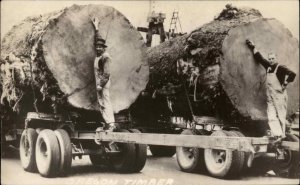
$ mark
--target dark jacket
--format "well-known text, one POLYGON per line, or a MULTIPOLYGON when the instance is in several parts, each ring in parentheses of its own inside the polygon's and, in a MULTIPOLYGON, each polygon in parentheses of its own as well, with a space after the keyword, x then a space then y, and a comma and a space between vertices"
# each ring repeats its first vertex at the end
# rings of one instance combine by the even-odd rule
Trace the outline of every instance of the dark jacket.
MULTIPOLYGON (((284 82, 285 75, 289 75, 288 76, 287 82, 293 82, 296 76, 296 73, 295 73, 289 69, 284 65, 279 65, 278 68, 276 75, 280 83, 283 84, 284 82)), ((268 60, 264 58, 260 52, 256 52, 254 55, 255 60, 261 64, 263 65, 263 67, 267 70, 270 66, 271 68, 272 69, 268 72, 274 72, 275 69, 278 64, 279 63, 272 63, 268 60)))
POLYGON ((110 71, 111 60, 109 56, 106 52, 104 52, 99 60, 94 62, 98 62, 94 65, 98 65, 96 66, 98 67, 94 66, 95 70, 95 74, 99 79, 100 80, 98 86, 99 84, 102 88, 106 85, 110 78, 111 70, 110 71))

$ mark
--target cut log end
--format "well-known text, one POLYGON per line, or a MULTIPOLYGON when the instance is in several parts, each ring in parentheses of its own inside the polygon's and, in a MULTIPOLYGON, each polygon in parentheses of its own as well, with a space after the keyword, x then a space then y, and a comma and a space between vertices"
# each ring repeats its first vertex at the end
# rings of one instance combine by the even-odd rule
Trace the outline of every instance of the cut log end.
POLYGON ((99 110, 98 106, 93 65, 95 56, 94 43, 94 38, 95 32, 91 20, 92 17, 98 17, 100 21, 99 30, 100 35, 106 40, 107 51, 112 59, 111 70, 111 82, 110 96, 113 106, 114 112, 118 112, 129 107, 135 100, 139 94, 145 87, 148 81, 149 70, 146 59, 146 47, 140 34, 121 13, 111 7, 100 5, 86 5, 82 6, 75 5, 60 11, 26 19, 19 25, 15 26, 4 39, 1 48, 3 57, 12 52, 18 57, 23 56, 32 62, 33 70, 33 77, 35 88, 40 90, 43 85, 43 90, 48 98, 55 97, 60 98, 66 95, 69 103, 74 107, 92 110, 99 110))
MULTIPOLYGON (((220 76, 223 87, 231 101, 243 116, 250 116, 252 120, 263 120, 267 118, 266 111, 267 107, 266 86, 266 70, 253 58, 253 54, 245 43, 245 39, 250 39, 255 43, 257 50, 267 57, 269 53, 275 53, 277 56, 277 62, 282 65, 284 65, 291 69, 295 70, 296 74, 299 74, 299 51, 298 42, 292 37, 290 33, 281 23, 274 19, 260 19, 260 20, 231 29, 228 35, 225 39, 222 46, 223 58, 221 62, 221 72, 220 76)), ((288 113, 291 114, 295 112, 299 106, 299 81, 297 77, 294 82, 290 84, 288 89, 289 97, 288 105, 289 109, 288 113)))
MULTIPOLYGON (((243 122, 267 122, 267 102, 265 81, 266 75, 266 71, 258 62, 254 61, 253 54, 246 45, 245 40, 249 39, 254 41, 258 49, 265 55, 270 52, 276 53, 279 63, 295 71, 298 76, 299 72, 299 51, 298 43, 284 26, 275 19, 263 19, 259 11, 252 9, 238 8, 236 15, 230 12, 230 18, 226 13, 213 21, 208 23, 186 35, 167 42, 153 48, 148 51, 148 59, 150 66, 150 80, 147 87, 150 91, 153 89, 163 89, 171 83, 175 85, 181 84, 180 75, 176 74, 176 62, 179 60, 184 60, 187 66, 192 65, 198 69, 200 74, 197 83, 197 87, 192 82, 192 87, 188 89, 191 96, 192 94, 194 100, 196 96, 197 102, 192 102, 195 114, 217 116, 230 122, 240 124, 240 119, 243 122)), ((295 113, 299 107, 299 80, 298 77, 295 81, 288 85, 288 114, 295 113)), ((184 74, 184 80, 189 81, 187 84, 191 84, 191 71, 184 74)))

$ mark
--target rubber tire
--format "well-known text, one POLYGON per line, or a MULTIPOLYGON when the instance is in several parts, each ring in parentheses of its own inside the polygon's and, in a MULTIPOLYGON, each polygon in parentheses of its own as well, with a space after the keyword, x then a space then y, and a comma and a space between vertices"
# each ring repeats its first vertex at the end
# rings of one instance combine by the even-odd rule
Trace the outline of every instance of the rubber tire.
POLYGON ((149 148, 151 152, 154 157, 172 157, 176 152, 176 147, 174 146, 167 146, 153 145, 149 145, 149 148))
POLYGON ((24 170, 30 172, 37 172, 37 169, 35 155, 35 148, 38 135, 35 129, 30 128, 26 128, 22 133, 20 141, 20 156, 21 164, 24 170), (29 147, 31 150, 28 156, 25 155, 25 151, 24 144, 26 135, 26 131, 27 131, 28 141, 29 147))
MULTIPOLYGON (((2 141, 4 142, 1 142, 0 146, 1 144, 1 158, 5 158, 8 157, 9 145, 6 141, 2 141)), ((3 133, 2 135, 4 135, 3 133)))
POLYGON ((36 161, 38 170, 41 175, 45 177, 52 177, 56 176, 60 167, 60 149, 58 140, 54 132, 54 131, 47 129, 41 131, 37 139, 36 146, 36 161), (45 148, 46 147, 48 155, 44 157, 42 153, 42 152, 45 148))
POLYGON ((267 172, 272 170, 274 163, 275 160, 273 158, 264 156, 260 156, 256 158, 254 158, 254 159, 251 167, 247 169, 247 173, 252 176, 261 176, 266 174, 267 172))
POLYGON ((108 165, 108 163, 104 158, 103 160, 103 155, 99 154, 90 154, 89 156, 90 160, 94 167, 95 166, 99 166, 108 165))
MULTIPOLYGON (((235 177, 238 173, 238 171, 242 165, 240 163, 241 159, 239 159, 240 156, 237 151, 225 150, 226 151, 226 155, 225 164, 221 169, 214 169, 214 167, 210 164, 215 161, 213 161, 211 151, 212 153, 213 149, 205 149, 204 152, 204 158, 206 167, 210 175, 217 178, 225 178, 227 179, 235 177)), ((211 136, 222 136, 227 137, 231 135, 228 131, 220 130, 219 130, 212 133, 211 136)))
MULTIPOLYGON (((273 170, 277 176, 289 178, 299 178, 299 152, 295 151, 289 151, 288 149, 288 151, 291 157, 287 164, 285 163, 281 163, 280 161, 275 162, 273 170)), ((288 141, 299 142, 299 138, 297 136, 290 134, 286 134, 286 138, 283 139, 286 141, 288 141)))
MULTIPOLYGON (((146 162, 147 154, 147 145, 143 144, 135 144, 136 155, 136 159, 135 164, 131 169, 131 172, 134 173, 140 172, 144 167, 146 162)), ((135 129, 130 129, 128 130, 132 133, 142 133, 139 130, 135 129)))
MULTIPOLYGON (((190 165, 185 165, 186 156, 184 152, 185 149, 190 147, 176 147, 176 154, 177 162, 181 170, 185 172, 191 173, 202 172, 206 172, 206 168, 204 160, 204 149, 202 148, 192 148, 193 152, 193 158, 190 165)), ((196 130, 186 129, 180 134, 185 135, 204 135, 202 134, 196 130)))
MULTIPOLYGON (((247 163, 248 161, 248 157, 249 159, 250 153, 248 152, 244 152, 245 157, 243 167, 241 171, 241 174, 246 174, 249 168, 247 163)), ((234 131, 230 131, 235 133, 240 137, 246 137, 244 134, 239 131, 238 131, 232 130, 234 131)))
MULTIPOLYGON (((131 143, 116 143, 118 147, 121 151, 121 154, 118 156, 112 156, 109 158, 112 165, 115 170, 121 173, 132 173, 131 170, 132 166, 134 166, 136 161, 136 155, 135 144, 131 143)), ((120 129, 119 132, 129 132, 129 131, 124 129, 120 129)))
MULTIPOLYGON (((245 164, 247 167, 247 164, 245 152, 241 151, 233 151, 236 152, 238 156, 237 159, 238 161, 239 159, 239 163, 238 170, 236 176, 238 177, 242 174, 244 174, 245 164)), ((241 137, 241 133, 237 131, 229 131, 229 134, 233 137, 241 137)))
POLYGON ((71 142, 70 138, 68 134, 65 130, 61 129, 58 129, 54 131, 54 132, 57 138, 59 144, 60 150, 60 164, 58 172, 59 176, 65 176, 70 172, 72 161, 72 149, 71 142))

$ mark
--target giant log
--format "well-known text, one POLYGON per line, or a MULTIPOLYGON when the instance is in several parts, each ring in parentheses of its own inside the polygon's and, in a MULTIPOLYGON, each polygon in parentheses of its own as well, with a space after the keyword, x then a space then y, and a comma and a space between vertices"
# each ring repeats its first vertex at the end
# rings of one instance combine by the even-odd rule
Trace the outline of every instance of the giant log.
MULTIPOLYGON (((229 10, 225 9, 219 17, 186 35, 172 39, 148 50, 148 60, 150 68, 149 82, 147 88, 149 92, 160 92, 170 97, 174 96, 174 87, 180 85, 186 84, 176 92, 175 97, 181 96, 183 101, 188 101, 185 95, 184 86, 188 92, 192 107, 193 113, 197 115, 207 115, 216 116, 231 123, 235 122, 238 124, 253 122, 267 122, 267 105, 266 86, 265 82, 266 76, 266 71, 258 62, 254 60, 253 54, 246 45, 245 40, 250 38, 256 45, 256 47, 266 58, 270 52, 277 54, 277 62, 290 68, 298 75, 299 73, 299 51, 298 42, 284 25, 275 19, 269 19, 263 18, 260 12, 254 9, 248 8, 238 8, 237 11, 229 10), (193 67, 199 70, 197 79, 192 79, 192 86, 187 85, 193 74, 193 67)), ((299 78, 296 78, 294 82, 288 85, 288 115, 297 111, 299 107, 299 78)), ((190 109, 187 103, 183 103, 178 108, 190 109)))
POLYGON ((129 107, 135 100, 139 94, 145 87, 148 81, 149 69, 146 58, 146 47, 140 34, 120 12, 109 6, 97 5, 86 5, 82 6, 74 5, 59 11, 53 12, 48 14, 27 18, 18 25, 14 26, 10 32, 4 36, 1 46, 1 58, 13 63, 5 67, 13 67, 16 72, 12 75, 20 74, 15 78, 9 78, 5 72, 3 64, 1 73, 3 86, 2 99, 2 103, 7 104, 11 107, 22 109, 32 110, 29 105, 32 107, 34 101, 32 97, 40 102, 40 109, 50 105, 54 102, 57 104, 66 105, 86 110, 98 110, 98 105, 94 77, 93 64, 96 54, 94 48, 94 29, 91 20, 94 16, 100 19, 99 34, 106 40, 107 50, 112 59, 111 70, 112 69, 110 94, 114 112, 116 113, 129 107), (20 70, 24 70, 25 75, 21 75, 20 70), (47 101, 48 98, 49 103, 41 104, 47 101))

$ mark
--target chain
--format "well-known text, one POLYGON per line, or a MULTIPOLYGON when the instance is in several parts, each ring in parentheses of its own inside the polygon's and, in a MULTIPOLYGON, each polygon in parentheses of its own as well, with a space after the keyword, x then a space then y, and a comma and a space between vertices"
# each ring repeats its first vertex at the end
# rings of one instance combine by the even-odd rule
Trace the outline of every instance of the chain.
MULTIPOLYGON (((194 114, 191 102, 189 98, 187 87, 186 88, 185 82, 183 78, 182 74, 178 75, 180 76, 180 80, 184 88, 185 95, 187 100, 190 111, 193 117, 193 121, 194 119, 194 114)), ((182 72, 183 74, 183 70, 180 63, 178 66, 181 74, 182 72)))
POLYGON ((37 100, 33 84, 33 77, 32 72, 33 74, 32 69, 32 63, 30 62, 34 62, 33 61, 29 62, 30 68, 31 83, 30 81, 31 88, 33 92, 34 103, 33 104, 34 107, 36 112, 39 113, 37 106, 37 100))

